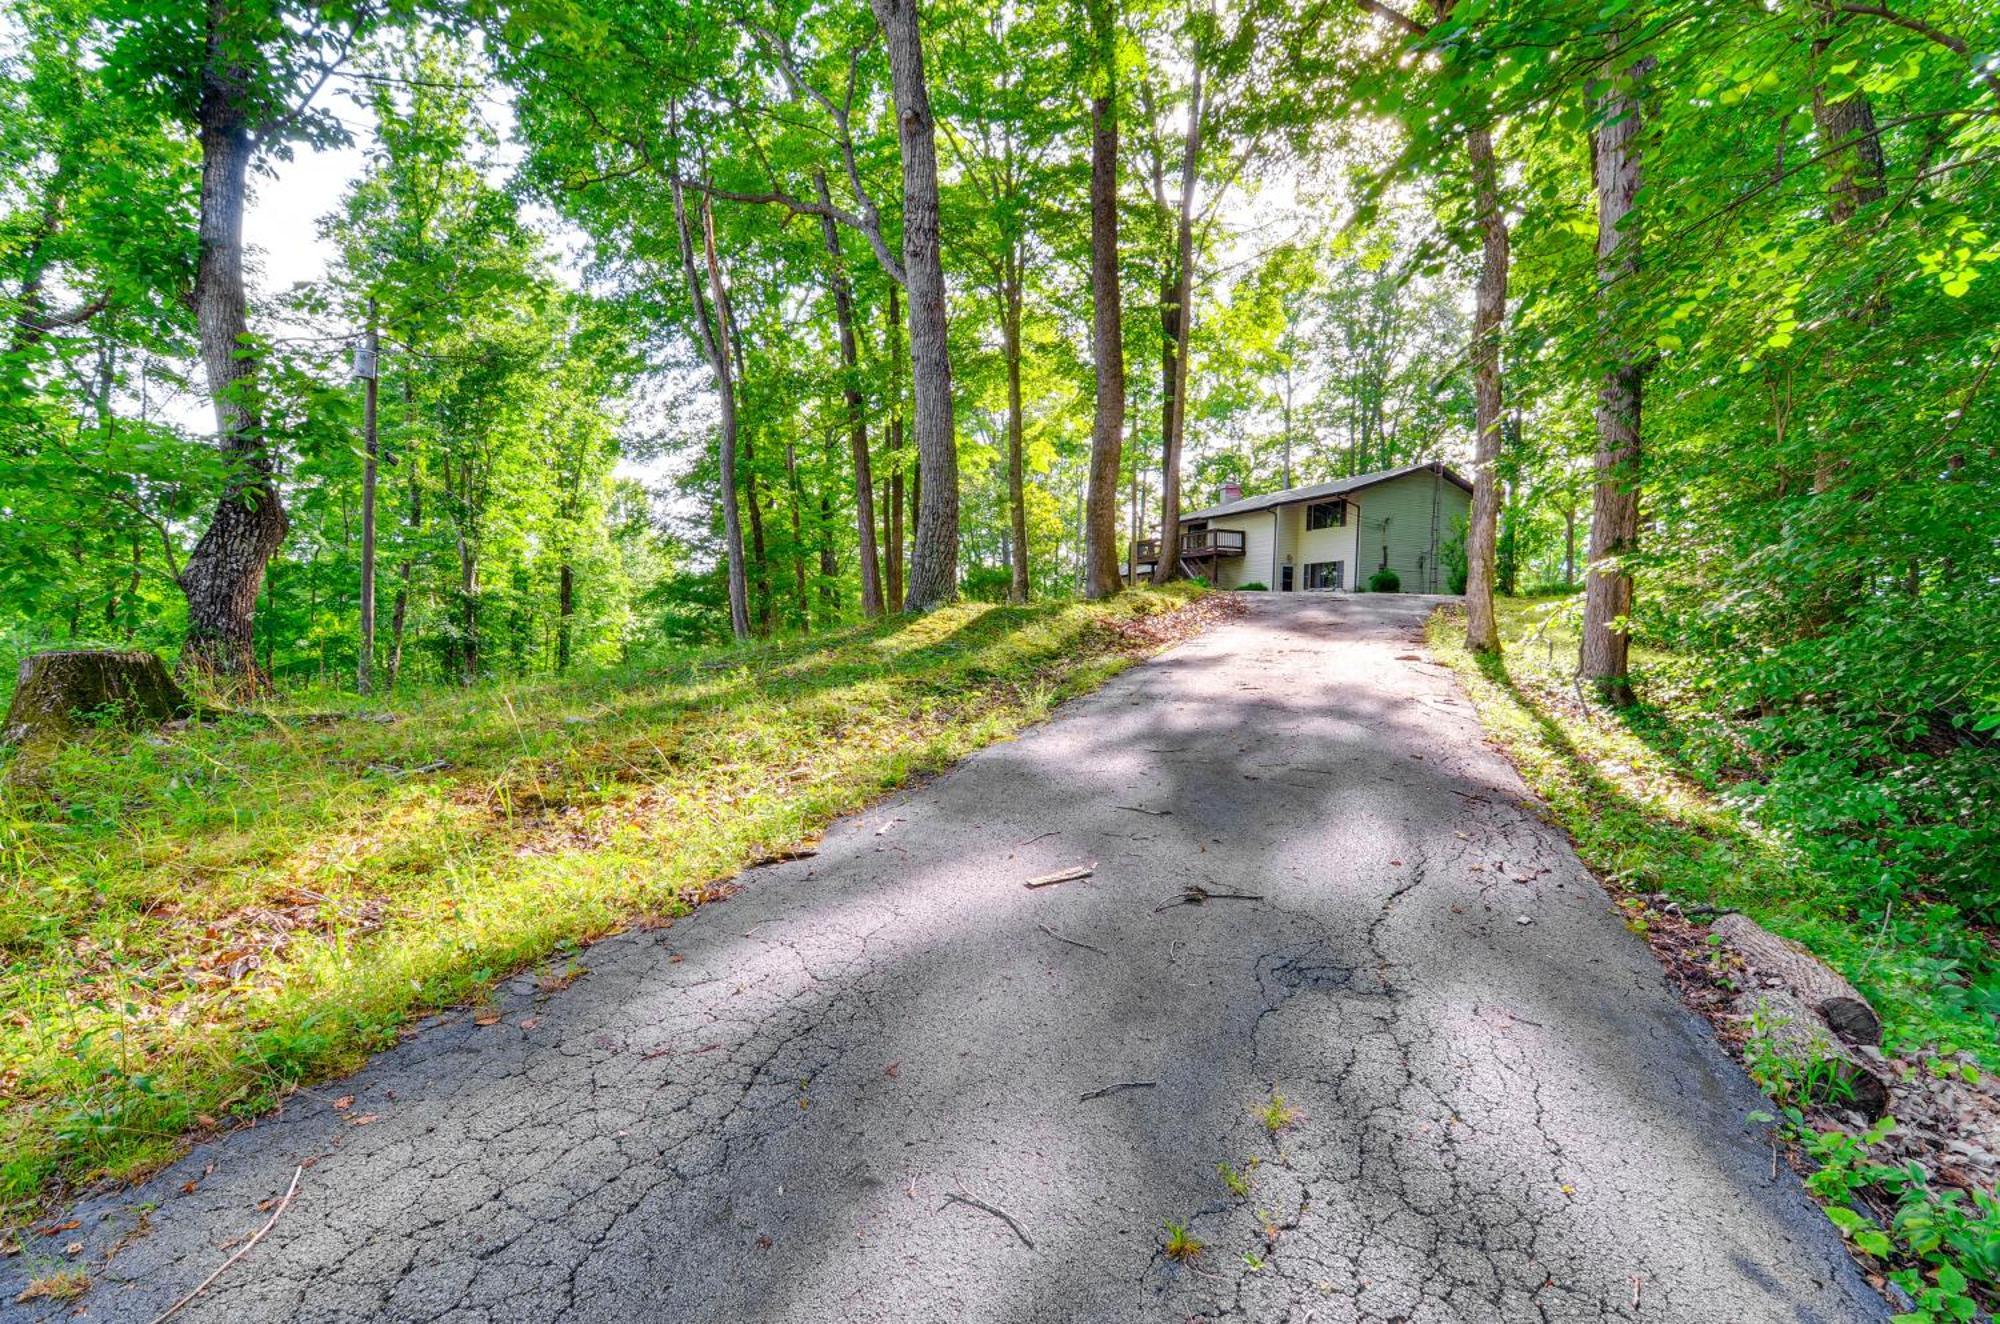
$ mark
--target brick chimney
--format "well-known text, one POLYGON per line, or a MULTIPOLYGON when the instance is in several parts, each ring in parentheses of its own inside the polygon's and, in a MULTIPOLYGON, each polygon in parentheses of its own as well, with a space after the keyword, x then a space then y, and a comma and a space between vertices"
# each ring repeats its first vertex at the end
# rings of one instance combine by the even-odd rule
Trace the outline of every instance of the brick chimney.
POLYGON ((1227 504, 1241 500, 1243 496, 1241 484, 1235 480, 1228 480, 1223 487, 1223 502, 1227 504))

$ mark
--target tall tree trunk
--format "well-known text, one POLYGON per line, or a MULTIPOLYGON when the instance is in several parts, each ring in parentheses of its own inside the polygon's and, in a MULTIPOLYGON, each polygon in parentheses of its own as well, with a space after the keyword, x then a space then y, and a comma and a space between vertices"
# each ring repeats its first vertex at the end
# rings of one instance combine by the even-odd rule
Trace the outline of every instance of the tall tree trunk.
POLYGON ((1019 242, 1011 244, 1003 265, 1002 302, 1003 356, 1005 360, 1008 398, 1007 440, 1010 523, 1010 603, 1025 604, 1029 597, 1029 561, 1025 510, 1024 423, 1021 372, 1022 345, 1021 332, 1024 274, 1019 242))
MULTIPOLYGON (((1836 227, 1846 225, 1859 209, 1886 198, 1886 161, 1870 100, 1864 92, 1829 101, 1822 86, 1814 87, 1813 118, 1818 138, 1831 154, 1826 159, 1829 218, 1836 227)), ((1835 487, 1842 462, 1837 451, 1822 448, 1814 458, 1813 492, 1824 493, 1835 487)), ((1860 324, 1868 321, 1876 303, 1872 295, 1858 299, 1849 317, 1860 324)), ((1850 582, 1844 582, 1834 593, 1854 587, 1850 582)), ((1825 43, 1815 45, 1815 57, 1821 53, 1825 43)), ((1826 611, 1815 610, 1823 625, 1826 611)))
POLYGON ((904 600, 905 530, 905 480, 902 461, 904 432, 902 375, 903 353, 903 333, 898 288, 892 281, 889 286, 887 306, 889 351, 891 361, 887 450, 890 457, 890 481, 887 505, 887 603, 899 610, 904 600))
MULTIPOLYGON (((739 422, 739 446, 743 466, 745 507, 749 520, 751 538, 749 563, 754 569, 754 629, 762 637, 772 632, 775 608, 769 553, 764 529, 762 484, 754 446, 756 428, 742 428, 739 422)), ((726 346, 733 358, 736 382, 748 378, 745 348, 734 323, 733 299, 726 280, 718 286, 715 298, 718 325, 724 329, 726 346)), ((713 244, 712 199, 704 193, 705 244, 713 244)))
POLYGON ((573 621, 574 615, 574 567, 566 558, 559 566, 557 646, 557 667, 559 671, 567 670, 572 660, 573 621))
POLYGON ((1830 199, 1829 215, 1835 225, 1845 224, 1860 208, 1886 198, 1886 161, 1869 98, 1861 92, 1836 100, 1829 100, 1821 87, 1814 88, 1813 117, 1817 135, 1829 154, 1825 161, 1830 199))
MULTIPOLYGON (((817 592, 824 619, 829 625, 837 619, 841 605, 838 580, 839 568, 836 553, 836 519, 830 479, 823 476, 818 484, 818 521, 817 525, 819 581, 817 592)), ((823 475, 830 475, 838 469, 833 447, 829 446, 824 462, 823 475)))
MULTIPOLYGON (((873 506, 873 484, 868 444, 866 411, 858 365, 858 348, 851 288, 843 263, 838 226, 831 216, 821 216, 823 242, 829 256, 839 344, 844 376, 843 395, 848 417, 849 436, 856 495, 856 523, 863 615, 871 619, 883 614, 883 599, 873 506)), ((830 206, 830 194, 824 171, 815 171, 815 183, 820 203, 830 206)))
POLYGON ((207 55, 199 101, 201 167, 199 249, 194 296, 201 357, 216 415, 220 447, 231 468, 210 523, 185 564, 179 581, 188 602, 188 628, 179 666, 183 674, 206 674, 248 690, 268 687, 253 650, 254 614, 266 567, 289 529, 256 392, 256 359, 245 350, 248 331, 243 266, 242 227, 247 174, 255 150, 243 98, 249 74, 234 63, 226 0, 210 0, 207 55))
POLYGON ((1110 0, 1092 9, 1098 45, 1097 77, 1103 81, 1092 100, 1091 217, 1091 288, 1093 315, 1092 351, 1095 362, 1095 409, 1089 469, 1085 533, 1085 594, 1092 599, 1112 596, 1120 590, 1117 501, 1125 407, 1125 373, 1118 243, 1118 120, 1115 43, 1115 13, 1110 0))
MULTIPOLYGON (((1141 537, 1139 488, 1140 482, 1138 466, 1136 462, 1131 473, 1129 503, 1129 536, 1126 541, 1125 550, 1127 559, 1125 568, 1129 586, 1137 587, 1137 561, 1138 543, 1141 537)), ((1138 452, 1136 435, 1133 449, 1136 460, 1138 452)))
POLYGON ((1198 51, 1194 63, 1183 159, 1172 291, 1163 290, 1162 323, 1165 340, 1164 387, 1166 392, 1162 460, 1162 511, 1160 553, 1154 569, 1153 582, 1161 585, 1180 576, 1180 470, 1185 427, 1189 337, 1192 327, 1193 244, 1192 237, 1194 194, 1201 145, 1203 113, 1203 71, 1198 51))
MULTIPOLYGON (((1839 99, 1828 99, 1823 86, 1814 87, 1813 119, 1818 138, 1831 155, 1826 158, 1829 220, 1836 228, 1847 226, 1861 209, 1886 198, 1886 159, 1869 97, 1861 91, 1839 99)), ((1854 565, 1874 560, 1856 549, 1848 564, 1819 575, 1806 591, 1802 625, 1806 634, 1817 634, 1847 614, 1867 593, 1866 577, 1854 565)), ((1837 503, 1841 475, 1848 463, 1837 436, 1829 436, 1814 454, 1812 493, 1837 503)), ((1884 310, 1879 281, 1875 288, 1860 292, 1847 311, 1847 323, 1860 335, 1884 310)), ((1815 62, 1822 56, 1826 42, 1814 46, 1815 62)))
POLYGON ((1640 266, 1639 237, 1623 231, 1641 182, 1641 88, 1654 63, 1649 56, 1627 69, 1618 68, 1615 36, 1597 100, 1593 162, 1598 201, 1599 316, 1606 362, 1599 391, 1592 514, 1579 671, 1609 703, 1630 704, 1628 619, 1633 603, 1633 581, 1623 558, 1636 549, 1638 537, 1644 366, 1629 310, 1636 300, 1631 288, 1640 266))
MULTIPOLYGON (((753 583, 755 590, 754 627, 759 636, 769 635, 772 624, 772 594, 762 512, 762 506, 754 448, 754 429, 742 434, 740 443, 744 465, 745 507, 748 515, 750 531, 750 563, 754 568, 753 583)), ((729 321, 726 311, 721 321, 726 325, 729 321)))
POLYGON ((700 345, 714 374, 720 411, 718 450, 720 495, 723 515, 728 602, 733 636, 740 641, 750 638, 747 584, 737 490, 736 457, 738 426, 729 328, 724 317, 723 280, 714 242, 712 211, 706 194, 702 204, 702 248, 707 274, 707 290, 696 270, 693 245, 683 189, 675 182, 671 191, 683 267, 696 317, 700 345))
POLYGON ((363 420, 364 458, 362 492, 359 604, 360 634, 357 663, 357 691, 364 695, 372 693, 376 628, 375 593, 376 563, 376 502, 378 479, 378 414, 379 342, 376 323, 375 300, 369 299, 365 351, 367 374, 364 380, 364 403, 363 420))
POLYGON ((1178 466, 1179 450, 1175 428, 1176 409, 1177 354, 1182 338, 1182 325, 1177 297, 1180 282, 1177 271, 1170 266, 1162 275, 1158 298, 1162 337, 1160 364, 1161 453, 1163 469, 1162 512, 1157 555, 1152 573, 1152 583, 1164 582, 1178 573, 1178 558, 1172 554, 1179 544, 1164 520, 1178 517, 1178 466), (1175 470, 1173 505, 1171 515, 1166 510, 1165 467, 1170 462, 1175 470))
MULTIPOLYGON (((400 675, 408 605, 411 593, 415 556, 413 549, 403 559, 399 568, 400 583, 392 611, 390 648, 386 666, 386 690, 393 691, 400 675)), ((413 539, 422 526, 422 489, 417 474, 411 471, 411 500, 408 518, 408 526, 413 539)), ((406 379, 404 388, 406 407, 409 401, 409 387, 406 379)))
POLYGON ((1472 339, 1476 435, 1474 483, 1466 545, 1467 561, 1466 597, 1468 646, 1476 651, 1498 652, 1500 645, 1493 595, 1498 512, 1497 469, 1502 447, 1502 389, 1500 337, 1505 316, 1510 238, 1501 202, 1490 128, 1482 126, 1467 133, 1467 145, 1483 239, 1482 262, 1476 294, 1472 339))
POLYGON ((1576 519, 1577 511, 1576 502, 1573 495, 1564 507, 1565 531, 1564 569, 1563 581, 1565 585, 1572 586, 1576 583, 1576 519))
POLYGON ((802 509, 804 497, 797 464, 795 445, 788 441, 785 447, 785 463, 789 496, 789 520, 792 539, 795 609, 801 631, 810 631, 807 558, 803 535, 802 509))
POLYGON ((906 608, 924 612, 952 601, 957 595, 958 531, 958 480, 951 372, 948 353, 946 290, 941 266, 935 133, 926 81, 916 0, 872 0, 873 12, 884 33, 896 106, 904 183, 903 264, 910 304, 910 347, 915 400, 914 430, 922 489, 906 608))
POLYGON ((461 530, 457 540, 460 568, 459 598, 460 604, 459 640, 461 683, 469 686, 478 679, 481 665, 481 642, 480 638, 478 557, 476 549, 461 530))

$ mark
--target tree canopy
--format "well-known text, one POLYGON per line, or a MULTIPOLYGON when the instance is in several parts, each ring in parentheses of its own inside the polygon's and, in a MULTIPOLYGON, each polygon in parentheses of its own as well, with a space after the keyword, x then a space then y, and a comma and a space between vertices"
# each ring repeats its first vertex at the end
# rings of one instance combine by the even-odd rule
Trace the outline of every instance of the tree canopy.
POLYGON ((1933 888, 1984 915, 1996 908, 1993 743, 2000 724, 2000 417, 1993 368, 2000 351, 2000 14, 1970 0, 1708 0, 1132 3, 706 0, 181 6, 109 0, 9 0, 0 59, 0 516, 0 625, 14 655, 68 640, 152 645, 223 688, 453 684, 616 659, 661 643, 803 632, 954 599, 1105 595, 1132 578, 1133 549, 1235 486, 1252 493, 1425 461, 1454 465, 1477 489, 1463 544, 1473 644, 1493 648, 1492 592, 1548 592, 1580 615, 1579 691, 1615 703, 1692 691, 1733 724, 1709 757, 1858 852, 1886 852, 1881 888, 1933 888), (344 144, 364 149, 339 206, 289 242, 321 253, 324 275, 279 289, 244 240, 245 210, 344 144))

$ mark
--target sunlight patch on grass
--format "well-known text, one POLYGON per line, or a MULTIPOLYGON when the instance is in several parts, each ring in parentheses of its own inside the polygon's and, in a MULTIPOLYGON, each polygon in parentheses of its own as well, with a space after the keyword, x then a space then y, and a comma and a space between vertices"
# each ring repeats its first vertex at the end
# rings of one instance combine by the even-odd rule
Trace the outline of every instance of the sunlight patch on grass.
POLYGON ((804 640, 693 652, 614 672, 493 683, 372 704, 335 695, 150 736, 94 735, 0 781, 0 1213, 25 1209, 59 1183, 141 1173, 173 1155, 186 1131, 257 1114, 303 1082, 353 1068, 421 1013, 478 1000, 497 979, 636 921, 682 915, 715 884, 758 858, 811 841, 836 817, 1017 730, 1128 665, 1145 650, 1116 624, 1185 605, 1192 590, 1016 608, 967 605, 804 640))
MULTIPOLYGON (((1676 719, 1671 711, 1648 710, 1622 715, 1584 701, 1574 681, 1576 627, 1570 599, 1500 600, 1499 609, 1504 655, 1477 658, 1464 647, 1462 614, 1448 609, 1432 616, 1427 635, 1435 655, 1458 674, 1489 731, 1574 842, 1583 861, 1615 887, 1741 910, 1776 932, 1803 942, 1862 990, 1881 1012, 1889 1047, 1944 1043, 1975 1050, 1988 1062, 2000 1060, 2000 1041, 1963 980, 1942 978, 1936 952, 1967 940, 1957 913, 1913 899, 1900 916, 1858 913, 1850 890, 1822 875, 1782 835, 1748 819, 1644 733, 1676 719)), ((1635 675, 1658 658, 1635 649, 1635 675)))

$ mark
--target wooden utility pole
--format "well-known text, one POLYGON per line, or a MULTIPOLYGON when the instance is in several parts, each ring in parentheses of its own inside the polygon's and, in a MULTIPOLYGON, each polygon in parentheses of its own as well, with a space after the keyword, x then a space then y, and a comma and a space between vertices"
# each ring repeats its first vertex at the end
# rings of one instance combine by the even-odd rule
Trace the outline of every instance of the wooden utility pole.
POLYGON ((376 529, 375 511, 378 474, 378 414, 379 346, 376 303, 372 296, 368 302, 368 316, 363 351, 357 356, 356 373, 364 380, 364 465, 362 490, 360 592, 360 641, 357 665, 357 691, 364 696, 371 693, 376 626, 375 611, 376 529))

